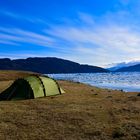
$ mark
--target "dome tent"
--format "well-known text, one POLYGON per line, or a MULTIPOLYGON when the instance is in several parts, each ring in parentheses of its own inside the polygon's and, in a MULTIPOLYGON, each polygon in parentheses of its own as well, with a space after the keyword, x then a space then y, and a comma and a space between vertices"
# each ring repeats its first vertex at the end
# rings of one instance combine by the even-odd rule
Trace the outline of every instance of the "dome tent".
POLYGON ((31 76, 27 76, 29 77, 22 78, 15 80, 13 84, 8 88, 0 94, 0 100, 17 100, 32 99, 36 98, 49 96, 58 95, 64 92, 59 86, 57 82, 53 79, 50 78, 46 76, 41 76, 33 75, 31 76))

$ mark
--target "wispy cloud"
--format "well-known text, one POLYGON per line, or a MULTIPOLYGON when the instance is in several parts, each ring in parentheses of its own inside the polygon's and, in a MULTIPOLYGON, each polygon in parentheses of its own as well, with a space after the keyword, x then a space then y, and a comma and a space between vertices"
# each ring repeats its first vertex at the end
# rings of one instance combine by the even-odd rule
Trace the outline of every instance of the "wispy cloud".
POLYGON ((131 0, 120 0, 120 3, 124 5, 128 5, 129 4, 131 0))
POLYGON ((58 26, 54 26, 49 30, 45 30, 46 33, 58 38, 59 40, 63 40, 71 45, 73 49, 74 55, 79 54, 77 56, 78 60, 80 55, 81 56, 80 58, 81 62, 86 62, 82 59, 85 58, 91 64, 98 64, 100 63, 101 65, 109 63, 128 60, 135 59, 140 59, 139 55, 140 51, 140 46, 139 48, 140 40, 140 33, 136 30, 134 30, 131 26, 116 24, 115 25, 114 21, 109 21, 113 23, 109 24, 105 23, 101 24, 95 23, 94 18, 92 21, 92 17, 90 15, 86 17, 84 14, 82 19, 81 16, 82 16, 81 14, 79 20, 81 20, 81 22, 85 22, 83 21, 84 19, 86 23, 90 23, 90 26, 86 25, 87 26, 74 26, 68 25, 58 26), (81 57, 84 56, 83 58, 81 57))
POLYGON ((39 24, 48 25, 48 24, 45 19, 43 19, 40 17, 33 16, 29 15, 20 14, 15 12, 4 10, 0 10, 0 15, 6 16, 6 17, 17 20, 21 22, 26 21, 24 22, 28 22, 32 24, 39 24))
POLYGON ((16 45, 18 44, 11 41, 4 40, 0 40, 0 44, 12 45, 16 45))
POLYGON ((0 42, 6 44, 12 43, 10 44, 13 45, 11 44, 15 45, 17 42, 17 44, 24 43, 32 44, 41 46, 50 47, 51 47, 54 40, 46 35, 44 35, 37 33, 29 31, 24 30, 17 28, 0 28, 0 42))
MULTIPOLYGON (((60 25, 53 24, 51 25, 47 24, 47 28, 43 30, 37 31, 26 30, 19 28, 10 28, 0 27, 0 44, 5 44, 14 46, 18 45, 22 45, 22 43, 32 44, 38 46, 43 47, 47 47, 56 48, 56 52, 40 52, 40 54, 32 53, 26 54, 22 54, 23 57, 30 55, 31 56, 52 56, 61 57, 82 63, 86 63, 94 65, 104 65, 110 63, 115 63, 123 61, 136 60, 140 59, 140 46, 139 48, 140 40, 140 30, 137 21, 128 19, 134 19, 133 15, 128 11, 121 11, 121 10, 114 13, 113 12, 109 12, 99 17, 94 16, 86 13, 78 12, 78 16, 75 22, 69 19, 60 25)), ((12 18, 23 20, 23 19, 32 22, 36 21, 33 19, 28 17, 20 16, 17 14, 9 12, 5 12, 4 14, 12 18)), ((129 0, 119 0, 124 5, 129 4, 129 0)), ((37 18, 40 23, 45 25, 46 23, 44 20, 37 18)))

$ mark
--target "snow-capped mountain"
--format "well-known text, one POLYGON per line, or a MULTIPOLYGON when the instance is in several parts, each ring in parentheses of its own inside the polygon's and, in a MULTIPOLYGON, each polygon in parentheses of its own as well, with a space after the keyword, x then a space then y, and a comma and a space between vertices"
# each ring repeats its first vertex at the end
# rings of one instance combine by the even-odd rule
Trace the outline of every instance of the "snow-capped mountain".
POLYGON ((116 71, 118 69, 125 67, 133 66, 139 64, 140 64, 140 60, 138 61, 132 61, 128 62, 116 63, 109 64, 106 68, 111 71, 116 71))

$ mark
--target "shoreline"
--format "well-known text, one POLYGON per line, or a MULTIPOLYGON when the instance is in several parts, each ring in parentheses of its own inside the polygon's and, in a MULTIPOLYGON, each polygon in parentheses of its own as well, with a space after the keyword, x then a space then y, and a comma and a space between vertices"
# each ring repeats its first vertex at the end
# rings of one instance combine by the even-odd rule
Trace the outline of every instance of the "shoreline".
MULTIPOLYGON (((80 83, 76 83, 68 81, 62 81, 58 81, 60 86, 66 93, 61 95, 27 100, 13 101, 0 101, 0 139, 8 139, 13 140, 20 139, 24 140, 31 139, 48 139, 52 140, 59 139, 71 139, 76 140, 78 139, 83 140, 98 139, 103 140, 122 139, 127 139, 131 140, 140 138, 140 116, 139 118, 140 110, 140 96, 137 97, 138 93, 131 92, 127 93, 120 91, 103 89, 80 83)), ((0 81, 0 90, 2 90, 8 83, 12 82, 13 77, 11 77, 9 72, 9 81, 0 81)), ((24 75, 21 72, 13 76, 16 77, 20 77, 24 75)), ((7 72, 6 75, 6 80, 8 77, 7 72)))
POLYGON ((55 80, 59 82, 59 81, 68 82, 79 84, 83 84, 89 86, 100 89, 114 91, 120 91, 126 93, 140 93, 140 91, 126 91, 122 89, 114 89, 105 87, 101 87, 93 85, 86 83, 78 82, 71 80, 55 80))
POLYGON ((53 74, 49 76, 58 80, 68 80, 77 81, 94 86, 101 88, 111 89, 116 90, 122 90, 126 92, 140 92, 140 84, 139 80, 140 80, 138 77, 139 77, 140 73, 138 74, 134 73, 130 74, 121 73, 113 74, 106 74, 100 73, 96 74, 92 73, 87 73, 83 74, 53 74))

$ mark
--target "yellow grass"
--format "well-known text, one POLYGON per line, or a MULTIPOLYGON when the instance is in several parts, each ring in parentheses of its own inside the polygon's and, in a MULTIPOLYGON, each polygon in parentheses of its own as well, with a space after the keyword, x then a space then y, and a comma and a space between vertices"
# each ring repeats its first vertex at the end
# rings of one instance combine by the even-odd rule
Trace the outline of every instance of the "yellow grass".
MULTIPOLYGON (((94 87, 82 84, 65 81, 58 81, 61 86, 65 91, 66 93, 62 95, 31 100, 17 101, 4 101, 0 102, 0 140, 109 140, 113 139, 132 140, 138 140, 140 137, 140 97, 137 96, 137 93, 125 93, 120 91, 116 91, 101 89, 94 87)), ((7 87, 11 83, 14 78, 25 76, 22 72, 16 73, 13 77, 9 75, 9 72, 5 72, 5 77, 6 81, 0 79, 0 91, 7 87)))
POLYGON ((38 74, 33 72, 20 71, 6 70, 0 70, 0 81, 4 81, 9 80, 7 81, 12 80, 23 77, 33 74, 38 74))

